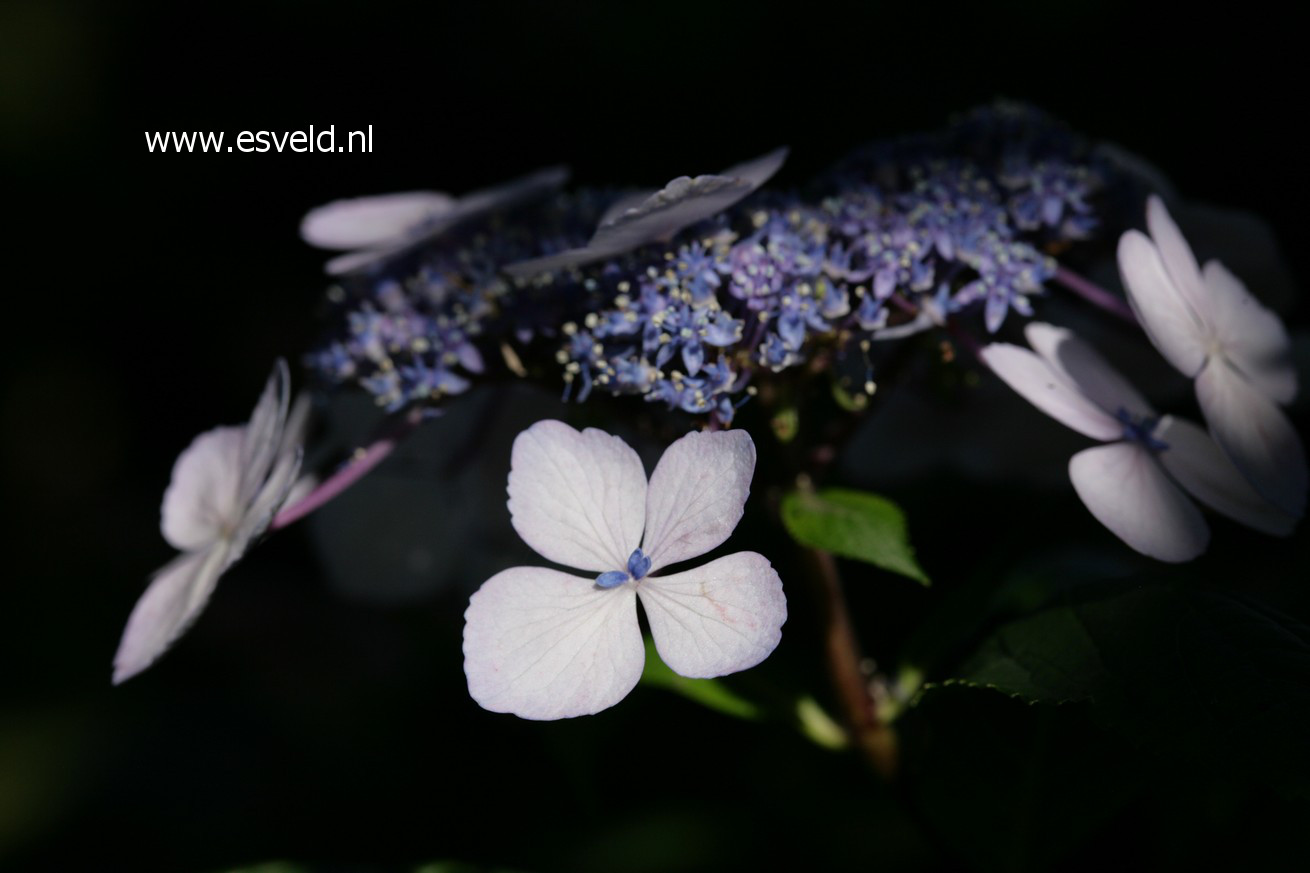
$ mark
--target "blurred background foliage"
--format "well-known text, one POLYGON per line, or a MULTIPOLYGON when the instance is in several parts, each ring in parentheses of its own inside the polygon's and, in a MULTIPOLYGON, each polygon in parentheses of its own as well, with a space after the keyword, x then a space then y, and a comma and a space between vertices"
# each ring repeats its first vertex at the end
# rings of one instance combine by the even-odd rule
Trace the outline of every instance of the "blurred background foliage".
MULTIPOLYGON (((1289 132, 1304 67, 1295 29, 1264 17, 1148 14, 1136 3, 1005 2, 952 8, 899 3, 274 3, 172 4, 12 0, 0 5, 0 164, 10 220, 0 427, 7 568, 0 607, 0 869, 19 871, 658 871, 766 868, 1005 871, 1187 868, 1304 869, 1305 774, 1307 537, 1275 541, 1217 522, 1211 553, 1189 568, 1164 570, 1135 557, 1091 521, 1062 477, 1073 436, 924 345, 899 388, 880 395, 833 479, 897 501, 931 588, 860 563, 841 562, 859 633, 879 669, 920 671, 931 684, 901 717, 902 778, 885 785, 855 755, 813 744, 784 719, 737 720, 653 684, 595 718, 539 725, 483 712, 468 699, 460 666, 461 615, 469 592, 494 571, 526 558, 502 507, 509 441, 524 424, 549 415, 625 432, 657 458, 646 409, 620 404, 560 408, 555 393, 503 388, 468 396, 345 499, 263 546, 225 578, 211 607, 179 648, 141 678, 111 690, 108 663, 133 601, 170 552, 157 533, 158 504, 175 455, 201 429, 243 420, 274 356, 299 354, 315 336, 323 259, 295 236, 301 213, 336 196, 427 187, 463 192, 550 162, 570 162, 580 183, 647 183, 718 168, 782 142, 794 147, 781 183, 800 183, 857 143, 941 124, 950 113, 1002 96, 1030 100, 1086 132, 1152 159, 1189 198, 1252 211, 1270 222, 1298 289, 1307 277, 1304 143, 1289 132), (148 155, 143 130, 295 129, 375 126, 374 155, 148 155), (1070 655, 1069 616, 1109 629, 1053 678, 1032 665, 1070 655)), ((815 605, 768 509, 782 495, 766 492, 732 542, 769 553, 785 577, 792 612, 777 654, 726 687, 748 701, 772 689, 805 690, 835 712, 822 670, 815 605)), ((331 407, 323 439, 344 451, 368 421, 358 405, 342 399, 331 407)), ((744 423, 762 441, 769 424, 747 409, 744 423)), ((1305 304, 1292 302, 1290 324, 1305 326, 1305 304)))

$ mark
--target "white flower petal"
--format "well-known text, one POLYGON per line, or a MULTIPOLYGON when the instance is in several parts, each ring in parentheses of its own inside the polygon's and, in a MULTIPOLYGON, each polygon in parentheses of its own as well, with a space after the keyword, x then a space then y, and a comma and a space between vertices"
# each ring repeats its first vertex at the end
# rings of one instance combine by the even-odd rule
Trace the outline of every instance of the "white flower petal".
POLYGON ((560 421, 540 421, 518 435, 513 445, 508 487, 509 507, 514 527, 527 544, 548 560, 576 569, 599 572, 624 569, 633 550, 639 546, 644 525, 647 483, 640 457, 619 438, 593 428, 580 433, 560 421))
POLYGON ((1151 417, 1155 413, 1142 395, 1090 345, 1066 329, 1032 321, 1025 327, 1025 335, 1033 349, 1055 370, 1062 375, 1082 394, 1113 416, 1122 408, 1136 417, 1151 417))
POLYGON ((1213 330, 1222 344, 1224 357, 1237 367, 1252 385, 1280 404, 1289 403, 1297 392, 1297 378, 1291 359, 1291 343, 1280 317, 1262 305, 1250 294, 1243 283, 1218 261, 1206 263, 1202 275, 1213 313, 1213 330))
POLYGON ((338 256, 331 259, 326 263, 324 269, 325 273, 331 276, 340 276, 361 270, 365 267, 385 260, 404 251, 405 245, 400 245, 356 251, 338 256))
POLYGON ((238 497, 243 507, 255 499, 277 457, 288 413, 289 391, 289 375, 286 361, 278 359, 244 431, 238 497))
POLYGON ((1248 526, 1266 533, 1283 536, 1290 533, 1296 522, 1293 517, 1279 510, 1258 494, 1202 428, 1188 421, 1166 416, 1160 422, 1153 436, 1169 446, 1156 456, 1170 475, 1193 497, 1224 515, 1248 526))
POLYGON ((502 184, 469 193, 457 199, 434 192, 412 192, 342 201, 312 211, 302 225, 302 235, 307 241, 325 248, 362 249, 330 260, 325 269, 329 275, 343 275, 404 253, 448 231, 461 223, 496 210, 507 209, 555 190, 567 181, 569 169, 554 165, 502 184), (305 231, 312 217, 313 240, 305 231), (324 241, 346 244, 326 245, 324 241))
POLYGON ((645 577, 636 587, 646 613, 657 650, 667 666, 681 675, 693 678, 709 678, 744 670, 761 662, 775 649, 781 638, 781 627, 786 619, 786 601, 778 574, 764 557, 751 551, 732 554, 691 570, 664 577, 645 577))
POLYGON ((329 250, 365 249, 387 245, 405 237, 431 220, 449 212, 458 202, 448 194, 430 191, 411 191, 338 200, 313 209, 303 217, 300 229, 301 238, 310 245, 329 250))
POLYGON ((663 188, 639 200, 634 195, 621 198, 606 211, 594 235, 585 247, 509 265, 505 269, 510 275, 521 278, 583 265, 617 255, 656 241, 668 240, 682 229, 726 210, 761 186, 780 168, 788 153, 787 148, 780 148, 751 161, 736 165, 722 174, 674 178, 663 188))
POLYGON ((636 614, 635 593, 631 584, 608 590, 597 589, 593 581, 544 568, 517 567, 503 571, 484 583, 469 601, 463 637, 464 667, 471 697, 483 708, 496 712, 508 712, 527 719, 546 720, 591 714, 612 706, 628 694, 640 678, 644 664, 644 647, 636 614))
POLYGON ((1121 437, 1124 429, 1121 423, 1082 394, 1038 355, 1027 349, 1004 343, 993 343, 985 347, 980 354, 986 365, 1014 390, 1038 408, 1067 426, 1087 436, 1101 440, 1113 440, 1121 437))
POLYGON ((1304 450, 1297 433, 1281 409, 1271 400, 1220 359, 1211 359, 1195 381, 1196 395, 1214 440, 1259 493, 1280 509, 1298 518, 1304 515, 1307 484, 1307 470, 1304 450))
POLYGON ((233 561, 227 542, 219 541, 209 548, 181 555, 159 571, 133 609, 114 659, 113 683, 118 684, 146 669, 184 633, 206 605, 218 579, 233 561))
POLYGON ((1189 245, 1159 196, 1152 195, 1147 202, 1147 224, 1149 233, 1165 270, 1182 299, 1201 320, 1208 321, 1211 312, 1202 282, 1198 263, 1189 245))
POLYGON ((1199 510, 1168 478, 1147 449, 1137 443, 1119 442, 1084 450, 1073 456, 1069 465, 1070 477, 1079 496, 1098 521, 1132 548, 1148 556, 1167 562, 1188 561, 1200 555, 1208 546, 1209 530, 1199 510))
POLYGON ((1194 377, 1204 364, 1206 351, 1202 340, 1203 329, 1197 318, 1166 270, 1159 253, 1152 241, 1138 231, 1130 230, 1121 237, 1118 246, 1118 264, 1129 302, 1151 341, 1166 359, 1177 369, 1190 378, 1194 377))
POLYGON ((179 550, 190 551, 204 548, 215 542, 240 521, 245 508, 239 498, 243 446, 245 442, 245 428, 229 426, 214 429, 198 435, 175 462, 170 483, 164 494, 161 509, 161 531, 166 541, 179 550))
POLYGON ((710 433, 691 432, 668 446, 652 474, 647 494, 643 551, 651 560, 651 574, 662 567, 702 555, 721 544, 729 537, 741 518, 755 468, 756 450, 750 435, 744 429, 710 433))

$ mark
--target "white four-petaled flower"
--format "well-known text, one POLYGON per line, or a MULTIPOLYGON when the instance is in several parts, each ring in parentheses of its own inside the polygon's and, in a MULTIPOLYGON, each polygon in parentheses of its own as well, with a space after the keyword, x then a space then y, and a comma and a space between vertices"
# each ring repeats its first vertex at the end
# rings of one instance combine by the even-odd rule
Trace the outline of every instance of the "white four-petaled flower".
POLYGON ((1135 230, 1123 234, 1118 245, 1118 262, 1130 303, 1154 345, 1175 368, 1195 381, 1196 396, 1214 440, 1258 491, 1285 512, 1298 518, 1304 513, 1307 487, 1307 466, 1300 438, 1279 406, 1294 398, 1298 386, 1290 355, 1290 342, 1280 319, 1251 296, 1241 281, 1216 260, 1199 267, 1191 249, 1159 198, 1151 197, 1147 212, 1149 237, 1135 230))
POLYGON ((1024 331, 1034 351, 1005 343, 989 344, 980 354, 987 365, 1015 391, 1050 416, 1082 434, 1107 443, 1075 454, 1068 467, 1075 489, 1094 517, 1135 550, 1163 561, 1188 561, 1206 550, 1210 532, 1200 512, 1178 486, 1222 514, 1265 533, 1287 535, 1296 521, 1259 496, 1203 430, 1193 423, 1170 416, 1160 418, 1141 395, 1091 347, 1066 330, 1042 323, 1030 323, 1024 331))
POLYGON ((584 577, 546 568, 514 567, 491 577, 470 599, 464 632, 465 670, 471 695, 484 709, 544 720, 591 714, 611 706, 628 694, 642 675, 645 653, 636 611, 641 599, 658 653, 669 667, 683 676, 703 679, 743 670, 764 660, 778 644, 787 609, 780 579, 766 558, 752 552, 738 552, 683 572, 654 576, 661 569, 704 554, 727 540, 742 515, 755 465, 755 446, 744 431, 688 434, 668 447, 648 482, 638 454, 619 438, 593 428, 580 432, 558 421, 542 421, 521 433, 514 442, 508 488, 512 524, 526 543, 545 559, 592 574, 584 577))
POLYGON ((161 527, 164 538, 183 553, 157 572, 131 613, 114 661, 113 681, 117 684, 146 669, 180 637, 203 610, 219 578, 267 528, 295 482, 301 460, 301 442, 309 405, 300 401, 288 412, 288 376, 286 363, 279 360, 246 426, 219 427, 199 435, 176 461, 161 507, 161 527))

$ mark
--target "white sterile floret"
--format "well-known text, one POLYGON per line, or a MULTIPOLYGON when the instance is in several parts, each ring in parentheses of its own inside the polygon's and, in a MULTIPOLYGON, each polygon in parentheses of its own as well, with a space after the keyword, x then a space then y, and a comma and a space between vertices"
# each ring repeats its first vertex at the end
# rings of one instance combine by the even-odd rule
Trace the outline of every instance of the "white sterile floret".
POLYGON ((523 278, 584 265, 616 256, 653 242, 669 240, 682 229, 726 210, 760 187, 774 175, 784 162, 788 153, 787 148, 780 148, 758 158, 729 168, 720 174, 674 178, 661 190, 640 192, 620 198, 603 214, 594 234, 586 246, 509 265, 504 269, 513 276, 523 278))
POLYGON ((1196 395, 1214 440, 1260 494, 1286 512, 1298 518, 1304 513, 1307 487, 1307 466, 1300 438, 1279 406, 1294 398, 1298 385, 1290 356, 1290 341, 1280 319, 1251 296, 1241 281, 1216 260, 1199 267, 1191 249, 1159 198, 1151 197, 1146 215, 1150 237, 1135 230, 1123 234, 1118 245, 1118 262, 1129 301, 1154 345, 1175 368, 1195 381, 1196 395))
POLYGON ((984 362, 1016 392, 1056 420, 1089 437, 1108 444, 1081 451, 1070 460, 1069 475, 1080 498, 1098 520, 1133 549, 1162 561, 1179 562, 1193 559, 1208 547, 1209 529, 1203 517, 1184 492, 1238 522, 1270 534, 1287 535, 1296 520, 1263 500, 1199 426, 1171 416, 1158 417, 1143 397, 1091 347, 1066 330, 1042 323, 1030 323, 1024 331, 1033 350, 1002 343, 989 344, 981 353, 984 362))
POLYGON ((351 273, 402 254, 464 222, 496 210, 508 209, 556 190, 566 182, 569 174, 566 167, 550 167, 494 187, 473 192, 457 198, 441 192, 425 191, 403 192, 338 200, 313 209, 303 217, 300 231, 303 240, 319 248, 348 252, 330 260, 324 268, 330 276, 351 273))
POLYGON ((508 488, 512 523, 524 541, 545 559, 592 574, 586 577, 547 568, 515 567, 493 576, 472 596, 465 618, 463 651, 470 694, 485 709, 543 721, 589 714, 611 707, 631 691, 643 672, 645 654, 637 613, 638 599, 645 610, 658 654, 673 671, 695 679, 742 671, 763 661, 779 643, 787 609, 780 578, 767 559, 753 552, 738 552, 676 574, 655 575, 661 568, 703 555, 725 542, 741 518, 755 466, 755 446, 744 431, 688 434, 668 447, 648 482, 637 453, 619 438, 593 428, 579 432, 558 421, 542 421, 521 433, 514 442, 508 488))
POLYGON ((199 435, 176 461, 160 512, 163 537, 183 553, 157 572, 132 611, 114 660, 113 683, 118 684, 146 669, 182 635, 203 610, 219 578, 266 529, 294 486, 301 462, 303 433, 309 408, 305 397, 288 410, 288 374, 285 362, 279 360, 246 426, 219 427, 199 435))

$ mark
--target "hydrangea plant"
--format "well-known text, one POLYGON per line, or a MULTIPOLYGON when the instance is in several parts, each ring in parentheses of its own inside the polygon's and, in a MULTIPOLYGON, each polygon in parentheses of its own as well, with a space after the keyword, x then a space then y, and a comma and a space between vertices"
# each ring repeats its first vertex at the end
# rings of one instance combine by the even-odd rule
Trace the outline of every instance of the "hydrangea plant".
MULTIPOLYGON (((947 680, 982 685, 1036 701, 1094 699, 1105 685, 1078 686, 1076 670, 1045 681, 1051 635, 983 648, 936 677, 909 665, 897 675, 866 664, 840 578, 843 562, 861 562, 927 584, 933 555, 915 555, 908 530, 920 521, 879 495, 835 486, 836 460, 880 395, 915 358, 959 375, 964 386, 1005 384, 1056 420, 1103 445, 1080 450, 1067 465, 1073 492, 1124 548, 1164 563, 1196 560, 1210 545, 1209 509, 1269 536, 1290 535, 1305 512, 1305 449, 1283 408, 1297 393, 1289 336, 1280 319, 1217 260, 1202 267, 1147 178, 1119 150, 1101 147, 1033 107, 1001 103, 964 114, 940 130, 867 145, 804 184, 787 176, 785 147, 712 175, 679 176, 658 189, 566 189, 567 171, 555 167, 460 197, 425 190, 361 197, 311 209, 300 228, 305 242, 335 252, 321 340, 302 356, 307 397, 354 391, 370 397, 380 416, 378 438, 294 488, 305 446, 304 404, 289 411, 289 372, 279 364, 248 425, 203 433, 179 458, 163 504, 163 536, 183 553, 157 575, 131 616, 114 666, 116 683, 142 672, 196 620, 221 574, 259 538, 314 512, 369 472, 412 432, 485 385, 520 380, 546 385, 560 397, 557 414, 522 430, 507 458, 508 506, 498 519, 543 559, 566 568, 505 566, 476 588, 464 612, 463 663, 470 697, 485 709, 537 720, 589 715, 614 705, 646 678, 731 715, 781 708, 809 740, 858 749, 881 774, 895 777, 897 717, 947 680), (802 588, 817 595, 821 645, 841 718, 832 718, 807 688, 746 697, 718 678, 757 666, 785 642, 782 627, 802 588), (1098 318, 1114 326, 1120 347, 1156 349, 1194 388, 1206 429, 1157 408, 1079 335, 1098 318), (750 550, 712 556, 751 511, 774 529, 750 550), (1072 267, 1111 259, 1116 246, 1124 293, 1098 286, 1072 267), (636 423, 646 444, 664 449, 648 480, 638 450, 612 432, 636 423), (577 429, 558 419, 595 422, 610 415, 613 427, 577 429)), ((969 440, 968 434, 941 432, 941 443, 969 440)))

